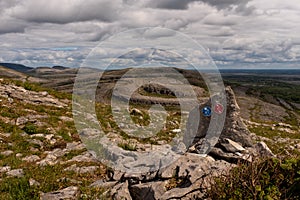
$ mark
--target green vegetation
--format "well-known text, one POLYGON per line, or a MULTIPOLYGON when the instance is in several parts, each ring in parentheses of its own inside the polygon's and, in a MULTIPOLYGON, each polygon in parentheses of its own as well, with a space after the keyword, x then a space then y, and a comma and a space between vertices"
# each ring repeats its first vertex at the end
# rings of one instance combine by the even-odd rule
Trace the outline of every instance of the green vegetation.
MULTIPOLYGON (((125 140, 133 139, 139 142, 145 144, 157 144, 158 141, 164 140, 170 142, 175 135, 171 130, 179 128, 181 117, 180 109, 176 106, 164 106, 169 115, 167 116, 166 123, 166 128, 157 133, 155 137, 148 138, 144 138, 134 137, 127 134, 119 128, 114 119, 111 110, 111 106, 109 105, 97 103, 96 106, 96 112, 97 116, 102 128, 106 134, 110 132, 113 132, 120 135, 124 141, 125 140)), ((139 113, 133 112, 130 115, 133 122, 137 124, 143 126, 147 126, 150 122, 150 118, 148 112, 151 105, 145 105, 130 103, 130 110, 137 109, 140 111, 139 113)))
POLYGON ((4 200, 4 199, 9 200, 17 200, 15 199, 22 200, 30 199, 34 200, 38 200, 39 198, 38 192, 35 187, 31 187, 27 178, 23 177, 21 178, 7 178, 4 182, 0 184, 0 192, 1 196, 0 198, 4 200))
POLYGON ((228 199, 232 200, 239 199, 264 199, 268 200, 275 199, 300 199, 300 159, 288 158, 280 160, 272 158, 261 160, 256 160, 251 163, 239 163, 238 166, 232 169, 228 172, 214 179, 213 184, 208 194, 211 199, 228 199))
POLYGON ((250 131, 257 134, 257 135, 265 137, 271 139, 276 140, 276 138, 280 137, 284 138, 299 139, 300 139, 300 137, 299 133, 295 132, 296 133, 289 133, 285 131, 278 130, 276 127, 264 126, 259 126, 255 127, 249 128, 250 131))
POLYGON ((292 84, 290 83, 277 81, 276 79, 263 76, 258 76, 253 75, 249 76, 242 76, 242 78, 238 77, 225 77, 225 83, 229 85, 236 86, 244 86, 248 88, 246 92, 247 95, 253 95, 259 97, 263 100, 264 100, 268 101, 267 97, 269 96, 282 99, 288 102, 291 102, 300 103, 300 85, 292 84))
POLYGON ((130 142, 121 142, 123 143, 119 143, 118 146, 125 150, 132 151, 136 151, 137 149, 135 144, 131 144, 130 142))
POLYGON ((27 123, 23 129, 26 133, 30 135, 38 133, 37 128, 34 124, 30 123, 27 123))

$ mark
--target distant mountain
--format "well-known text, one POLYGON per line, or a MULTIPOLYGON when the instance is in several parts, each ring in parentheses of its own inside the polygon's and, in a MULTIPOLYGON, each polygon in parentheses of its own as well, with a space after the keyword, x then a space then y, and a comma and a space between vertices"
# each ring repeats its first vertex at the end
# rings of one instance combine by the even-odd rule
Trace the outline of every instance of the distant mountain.
POLYGON ((11 69, 12 69, 16 71, 21 72, 23 73, 33 69, 34 68, 28 67, 26 66, 21 64, 7 63, 0 63, 0 67, 1 66, 11 69))

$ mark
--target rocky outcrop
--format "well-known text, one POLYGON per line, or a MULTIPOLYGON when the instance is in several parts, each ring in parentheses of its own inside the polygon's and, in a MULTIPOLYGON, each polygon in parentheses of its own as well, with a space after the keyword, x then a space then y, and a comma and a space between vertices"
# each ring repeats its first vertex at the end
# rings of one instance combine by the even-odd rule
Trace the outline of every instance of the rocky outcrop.
POLYGON ((265 145, 261 144, 253 145, 250 136, 251 134, 240 118, 240 111, 233 92, 231 88, 227 86, 226 91, 227 108, 225 124, 217 144, 212 148, 207 156, 199 155, 198 153, 201 146, 205 144, 205 137, 210 121, 210 117, 204 117, 201 113, 202 108, 206 106, 210 106, 210 101, 194 109, 190 114, 189 119, 200 115, 200 123, 197 130, 188 130, 191 131, 197 131, 197 137, 194 141, 194 143, 189 149, 189 153, 185 153, 172 163, 163 168, 151 173, 138 175, 128 174, 116 171, 107 178, 107 182, 102 182, 99 186, 111 187, 112 196, 116 199, 122 199, 122 194, 127 199, 145 199, 149 200, 160 199, 205 199, 207 190, 212 182, 212 178, 219 175, 233 167, 240 161, 251 162, 254 156, 273 156, 272 152, 265 145))
POLYGON ((205 191, 207 190, 212 177, 228 169, 234 165, 221 160, 217 161, 210 157, 202 157, 196 154, 187 153, 168 166, 158 171, 151 174, 142 174, 137 176, 133 176, 125 173, 121 176, 112 176, 107 178, 107 182, 101 182, 101 184, 92 184, 93 187, 111 187, 111 195, 116 199, 145 199, 149 200, 162 199, 195 199, 205 196, 205 191))
MULTIPOLYGON (((67 105, 66 103, 59 100, 48 94, 48 92, 44 91, 42 92, 38 92, 27 90, 25 88, 18 86, 10 84, 0 84, 0 96, 9 99, 10 101, 17 100, 27 103, 38 105, 42 105, 60 107, 66 107, 67 105)), ((16 123, 24 123, 24 120, 27 120, 25 119, 18 119, 20 120, 16 123)))

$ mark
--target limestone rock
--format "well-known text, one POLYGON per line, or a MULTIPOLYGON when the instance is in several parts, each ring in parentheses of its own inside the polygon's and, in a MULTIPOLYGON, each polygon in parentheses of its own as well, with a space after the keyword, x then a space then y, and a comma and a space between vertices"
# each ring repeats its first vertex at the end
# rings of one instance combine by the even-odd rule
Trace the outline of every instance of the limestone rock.
POLYGON ((165 186, 165 182, 159 181, 155 181, 157 182, 149 183, 143 183, 135 185, 134 185, 130 188, 130 192, 133 199, 143 199, 152 200, 159 199, 166 191, 165 186))
POLYGON ((16 124, 18 126, 23 125, 27 123, 29 121, 28 118, 24 117, 19 117, 18 119, 17 117, 16 124))
POLYGON ((85 147, 84 143, 78 142, 73 142, 71 143, 67 143, 66 145, 66 149, 69 151, 81 150, 85 148, 85 147))
POLYGON ((2 166, 4 167, 0 167, 0 173, 4 173, 10 171, 11 169, 11 167, 9 166, 2 166))
POLYGON ((112 179, 118 181, 122 179, 123 176, 124 178, 125 173, 117 170, 116 169, 113 173, 112 179))
POLYGON ((73 121, 73 118, 72 118, 65 116, 60 116, 59 119, 61 119, 63 121, 69 121, 67 122, 73 121))
POLYGON ((17 153, 16 156, 18 158, 22 157, 24 155, 20 153, 17 153))
POLYGON ((275 156, 271 150, 269 148, 264 142, 260 142, 256 144, 255 147, 257 151, 261 157, 273 157, 275 156))
POLYGON ((12 150, 7 150, 2 152, 1 151, 1 155, 6 156, 8 156, 14 153, 12 150))
POLYGON ((132 198, 129 191, 128 187, 129 185, 127 180, 125 183, 121 183, 116 185, 111 189, 111 193, 112 199, 121 200, 121 199, 124 200, 132 200, 132 198))
POLYGON ((119 181, 109 181, 100 180, 96 181, 90 185, 90 187, 103 188, 111 188, 115 186, 118 182, 119 181))
POLYGON ((36 155, 30 155, 32 156, 27 156, 22 159, 22 161, 31 162, 35 162, 41 159, 40 158, 40 157, 36 155))
POLYGON ((6 173, 8 176, 17 177, 23 177, 24 175, 23 169, 16 169, 9 171, 6 173))
POLYGON ((83 174, 88 173, 92 174, 93 173, 100 167, 96 166, 89 166, 77 167, 77 166, 75 163, 74 165, 70 165, 72 166, 66 168, 66 169, 63 170, 66 171, 73 171, 79 174, 83 174))
POLYGON ((98 162, 98 161, 90 152, 86 152, 82 154, 74 157, 71 159, 67 161, 67 163, 72 162, 98 162))
POLYGON ((246 149, 244 148, 239 144, 238 143, 231 140, 227 138, 225 138, 220 141, 220 145, 228 152, 232 153, 241 152, 245 151, 246 149))
POLYGON ((204 196, 206 188, 209 188, 209 180, 211 180, 211 176, 216 175, 222 171, 230 169, 234 165, 224 161, 220 160, 216 161, 209 156, 205 157, 202 157, 196 154, 187 153, 181 157, 168 166, 163 169, 160 169, 158 175, 142 183, 140 181, 134 182, 128 181, 130 177, 127 177, 127 181, 131 184, 127 187, 123 182, 115 186, 119 188, 119 190, 127 191, 128 188, 133 199, 196 199, 204 196), (170 180, 174 178, 180 180, 180 184, 174 188, 167 191, 167 186, 170 180), (118 186, 122 184, 122 187, 118 186))
POLYGON ((58 160, 57 162, 57 157, 51 154, 48 154, 44 159, 36 163, 39 164, 37 165, 44 166, 48 165, 52 166, 56 164, 57 164, 58 160))
POLYGON ((13 103, 15 99, 28 103, 36 105, 42 105, 60 107, 65 107, 68 105, 67 104, 55 98, 50 95, 45 96, 45 92, 39 92, 31 91, 27 90, 22 87, 10 84, 1 84, 0 87, 0 96, 7 96, 8 102, 13 103))
POLYGON ((65 177, 62 177, 62 178, 55 180, 58 182, 69 182, 73 184, 82 184, 82 181, 78 181, 78 180, 65 177))
POLYGON ((41 194, 40 200, 74 200, 78 199, 80 192, 79 193, 79 188, 75 186, 69 186, 71 187, 64 188, 64 189, 52 192, 46 193, 41 194))
POLYGON ((230 163, 238 163, 238 161, 242 160, 242 157, 239 155, 237 155, 233 153, 227 153, 223 151, 223 150, 219 148, 213 147, 209 153, 213 158, 221 160, 224 160, 230 163))
POLYGON ((39 182, 31 178, 29 180, 29 185, 32 186, 38 186, 41 184, 39 182))

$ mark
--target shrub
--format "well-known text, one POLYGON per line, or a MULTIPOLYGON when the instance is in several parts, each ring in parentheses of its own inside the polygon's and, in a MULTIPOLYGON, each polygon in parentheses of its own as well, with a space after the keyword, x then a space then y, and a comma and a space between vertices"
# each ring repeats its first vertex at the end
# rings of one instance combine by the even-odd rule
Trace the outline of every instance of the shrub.
POLYGON ((211 187, 208 193, 209 197, 213 199, 300 199, 300 159, 291 158, 287 158, 280 160, 273 158, 261 160, 256 160, 251 163, 239 163, 238 166, 232 169, 227 173, 214 179, 211 187))
POLYGON ((33 124, 31 123, 27 123, 23 129, 26 133, 32 135, 32 134, 36 134, 38 130, 37 131, 37 127, 33 124))

